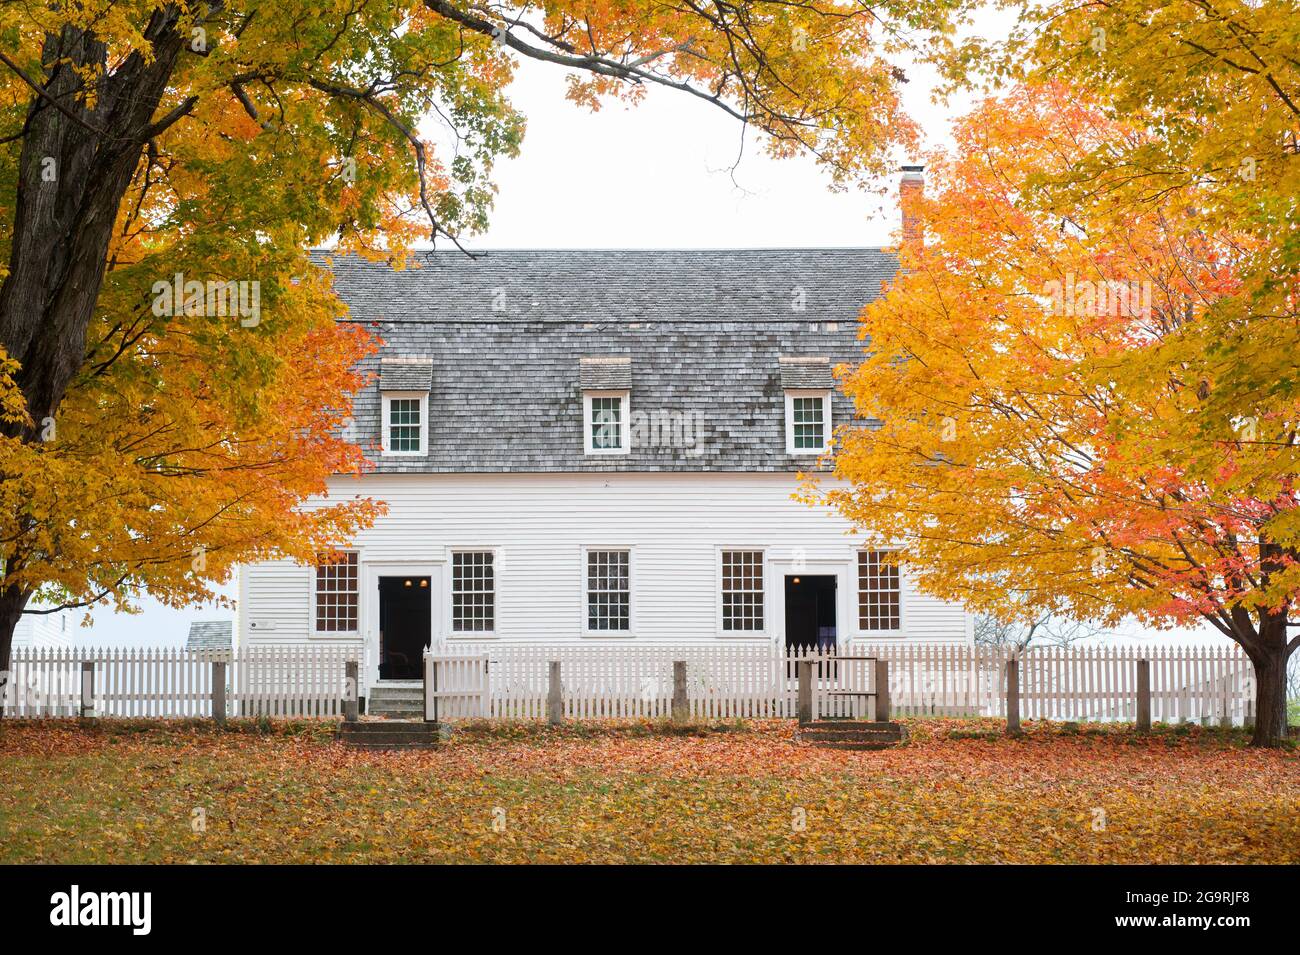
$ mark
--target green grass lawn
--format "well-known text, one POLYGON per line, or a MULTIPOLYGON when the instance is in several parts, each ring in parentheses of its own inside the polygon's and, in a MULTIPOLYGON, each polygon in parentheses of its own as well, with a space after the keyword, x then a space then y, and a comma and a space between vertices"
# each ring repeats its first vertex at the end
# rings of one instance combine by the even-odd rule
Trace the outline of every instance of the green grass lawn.
POLYGON ((1005 740, 991 721, 940 720, 910 723, 911 741, 892 751, 859 753, 825 750, 794 743, 788 722, 679 729, 648 723, 586 724, 551 730, 537 724, 470 725, 437 752, 370 753, 348 750, 332 741, 330 723, 234 724, 222 732, 208 724, 45 721, 0 723, 0 862, 530 862, 628 861, 955 862, 1300 862, 1300 753, 1247 751, 1240 733, 1167 727, 1142 740, 1119 728, 1031 725, 1024 739, 1005 740))

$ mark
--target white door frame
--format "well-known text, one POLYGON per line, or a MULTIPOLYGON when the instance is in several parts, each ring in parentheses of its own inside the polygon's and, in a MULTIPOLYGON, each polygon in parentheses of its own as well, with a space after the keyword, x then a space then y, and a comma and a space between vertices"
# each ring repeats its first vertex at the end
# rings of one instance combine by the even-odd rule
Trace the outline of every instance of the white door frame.
POLYGON ((379 599, 378 582, 381 577, 396 576, 429 577, 430 621, 430 643, 436 641, 442 570, 442 562, 423 560, 378 560, 362 562, 361 616, 366 665, 364 680, 367 687, 376 685, 379 681, 379 599))
POLYGON ((783 650, 786 645, 786 622, 785 577, 790 576, 832 576, 836 578, 836 645, 841 648, 854 637, 855 629, 850 626, 853 621, 851 599, 855 592, 854 563, 846 558, 819 556, 797 560, 792 557, 773 558, 769 561, 774 609, 774 630, 778 647, 783 650))

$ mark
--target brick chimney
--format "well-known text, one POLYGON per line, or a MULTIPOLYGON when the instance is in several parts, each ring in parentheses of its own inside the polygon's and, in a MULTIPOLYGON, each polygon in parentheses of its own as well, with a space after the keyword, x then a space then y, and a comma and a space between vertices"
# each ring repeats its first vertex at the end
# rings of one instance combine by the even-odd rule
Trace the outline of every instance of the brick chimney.
POLYGON ((919 215, 915 210, 915 202, 922 195, 924 187, 924 165, 903 165, 899 189, 899 199, 901 212, 902 242, 907 247, 921 242, 923 231, 919 215))

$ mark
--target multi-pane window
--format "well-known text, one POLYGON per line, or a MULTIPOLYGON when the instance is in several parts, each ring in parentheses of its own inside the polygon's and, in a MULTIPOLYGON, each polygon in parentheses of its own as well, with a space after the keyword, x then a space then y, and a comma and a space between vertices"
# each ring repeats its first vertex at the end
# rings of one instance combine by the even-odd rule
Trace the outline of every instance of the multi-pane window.
POLYGON ((900 629, 900 616, 901 594, 899 572, 896 564, 886 562, 886 551, 863 551, 858 553, 859 605, 859 624, 861 630, 880 631, 900 629))
POLYGON ((723 551, 721 587, 722 593, 722 626, 724 631, 761 631, 764 627, 763 551, 723 551))
POLYGON ((492 632, 495 628, 495 589, 493 553, 489 551, 479 552, 457 552, 452 554, 452 630, 459 632, 492 632))
POLYGON ((626 631, 630 629, 630 553, 624 550, 592 550, 587 553, 587 629, 593 631, 626 631))
POLYGON ((590 398, 591 408, 591 446, 593 451, 610 451, 621 450, 623 446, 622 398, 617 396, 611 397, 594 397, 590 398))
POLYGON ((388 451, 396 453, 417 453, 421 451, 421 400, 417 398, 391 398, 388 403, 388 451))
POLYGON ((347 552, 322 559, 316 566, 315 597, 315 631, 320 632, 356 632, 358 628, 358 612, 359 590, 357 553, 347 552))
POLYGON ((806 397, 792 397, 793 431, 793 449, 798 450, 822 450, 825 444, 824 398, 820 396, 806 397))

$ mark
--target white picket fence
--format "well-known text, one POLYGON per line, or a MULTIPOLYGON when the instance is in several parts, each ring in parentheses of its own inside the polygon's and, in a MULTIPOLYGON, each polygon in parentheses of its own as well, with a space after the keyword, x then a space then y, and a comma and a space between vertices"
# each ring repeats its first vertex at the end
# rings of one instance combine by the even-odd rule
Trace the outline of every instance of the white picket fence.
POLYGON ((424 657, 425 718, 441 721, 483 717, 490 712, 491 698, 489 661, 487 655, 432 655, 426 650, 424 657))
POLYGON ((0 700, 5 715, 24 718, 77 716, 83 711, 83 664, 91 664, 93 712, 98 716, 154 718, 207 717, 213 714, 215 664, 224 664, 228 716, 325 717, 341 715, 346 686, 346 663, 359 659, 355 649, 325 646, 271 646, 237 651, 166 649, 29 648, 12 652, 9 676, 0 700))
MULTIPOLYGON (((687 706, 692 719, 794 718, 798 711, 797 664, 811 662, 814 716, 864 718, 874 713, 876 659, 889 662, 889 713, 896 716, 955 715, 1004 717, 1008 651, 984 647, 855 643, 832 654, 816 650, 790 652, 767 642, 765 643, 507 645, 486 643, 440 647, 431 655, 429 705, 439 719, 485 718, 534 719, 546 717, 551 662, 560 662, 563 712, 567 719, 667 717, 672 711, 675 662, 685 662, 687 706)), ((211 717, 215 663, 225 664, 226 713, 231 716, 336 717, 343 714, 348 662, 360 664, 357 648, 309 645, 214 651, 65 648, 16 650, 1 701, 6 717, 74 717, 83 711, 83 663, 91 665, 93 713, 113 717, 211 717)), ((1246 723, 1254 716, 1253 670, 1245 654, 1235 647, 1152 647, 1037 648, 1020 655, 1020 708, 1022 719, 1130 721, 1136 718, 1137 662, 1149 660, 1153 720, 1246 723)))
POLYGON ((871 687, 871 661, 824 655, 814 649, 790 654, 776 653, 770 645, 738 644, 724 645, 507 645, 457 647, 432 654, 432 673, 437 674, 439 718, 485 717, 508 719, 534 719, 546 716, 551 662, 560 661, 564 712, 566 719, 625 718, 656 718, 670 716, 674 689, 674 662, 685 661, 690 718, 713 720, 760 718, 794 718, 797 713, 796 664, 801 660, 812 661, 818 678, 813 686, 820 713, 827 716, 864 716, 871 687))
MULTIPOLYGON (((831 654, 815 649, 791 652, 768 643, 666 645, 561 645, 545 646, 474 644, 440 648, 431 657, 439 674, 440 718, 475 717, 533 719, 546 716, 551 661, 560 662, 564 715, 569 719, 669 716, 672 706, 674 661, 686 662, 688 708, 693 719, 794 718, 797 714, 797 663, 812 662, 814 718, 861 718, 873 713, 875 659, 889 662, 888 708, 893 716, 1006 716, 1006 665, 1014 654, 1006 649, 947 645, 854 644, 831 654)), ((1253 672, 1248 659, 1237 647, 1085 647, 1035 648, 1020 655, 1021 719, 1133 721, 1137 710, 1137 661, 1149 660, 1153 720, 1245 723, 1253 716, 1253 672)))
MULTIPOLYGON (((1021 717, 1027 719, 1133 721, 1137 714, 1137 662, 1149 661, 1152 719, 1158 722, 1245 722, 1253 717, 1254 688, 1252 664, 1237 646, 1182 646, 1114 647, 1112 646, 1039 647, 1019 654, 1021 717)), ((1006 713, 1006 664, 1014 655, 1007 649, 984 647, 884 645, 871 648, 872 653, 890 662, 891 708, 898 715, 964 715, 1005 717, 1006 713)))

